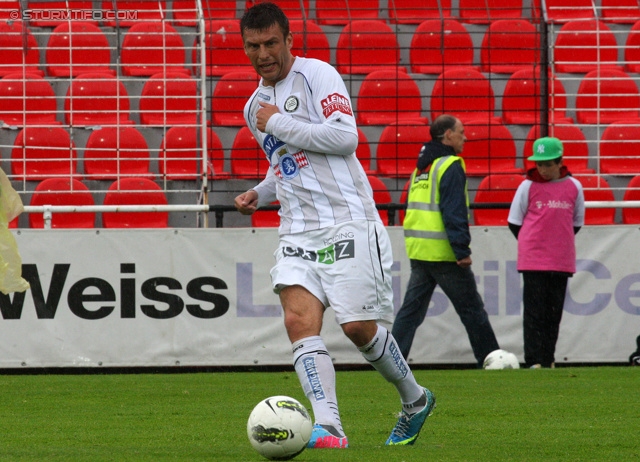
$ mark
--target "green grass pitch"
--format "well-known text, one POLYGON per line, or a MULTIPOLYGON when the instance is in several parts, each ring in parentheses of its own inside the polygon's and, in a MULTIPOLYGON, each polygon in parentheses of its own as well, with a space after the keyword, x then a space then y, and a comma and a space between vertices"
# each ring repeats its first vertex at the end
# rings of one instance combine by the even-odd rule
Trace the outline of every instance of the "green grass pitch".
MULTIPOLYGON (((437 397, 437 407, 413 447, 385 447, 384 443, 394 424, 400 405, 394 388, 373 371, 338 371, 337 376, 338 394, 344 428, 349 438, 350 448, 343 450, 305 450, 295 461, 364 461, 368 462, 437 461, 627 461, 640 459, 638 393, 640 381, 640 367, 563 367, 552 370, 418 370, 414 372, 420 383, 432 389, 437 397)), ((174 374, 0 375, 0 460, 6 461, 257 461, 264 460, 250 446, 246 433, 246 420, 254 405, 263 398, 273 395, 290 395, 310 407, 293 372, 203 372, 174 374)))

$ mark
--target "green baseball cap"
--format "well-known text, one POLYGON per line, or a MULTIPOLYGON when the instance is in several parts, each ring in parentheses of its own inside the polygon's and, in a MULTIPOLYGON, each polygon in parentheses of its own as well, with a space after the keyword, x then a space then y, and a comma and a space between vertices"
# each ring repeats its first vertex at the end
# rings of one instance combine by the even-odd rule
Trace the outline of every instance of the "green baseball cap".
POLYGON ((546 161, 556 159, 563 155, 563 147, 562 143, 558 138, 552 137, 544 137, 536 140, 533 145, 533 155, 527 158, 531 161, 546 161))

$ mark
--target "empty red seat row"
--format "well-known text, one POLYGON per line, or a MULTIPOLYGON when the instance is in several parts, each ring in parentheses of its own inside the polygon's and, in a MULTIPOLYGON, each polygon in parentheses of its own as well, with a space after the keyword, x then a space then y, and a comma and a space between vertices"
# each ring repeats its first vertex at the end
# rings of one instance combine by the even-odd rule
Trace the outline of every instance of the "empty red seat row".
MULTIPOLYGON (((124 84, 115 76, 109 73, 100 73, 95 72, 82 74, 72 80, 64 100, 64 120, 66 125, 85 126, 131 124, 130 99, 124 84)), ((195 125, 197 120, 197 81, 184 73, 156 74, 148 78, 142 89, 139 102, 140 122, 144 125, 158 126, 181 125, 195 125)), ((55 93, 50 83, 42 77, 34 74, 25 74, 15 73, 3 77, 0 81, 0 99, 4 102, 0 108, 0 119, 7 125, 13 126, 38 125, 54 125, 59 123, 56 119, 57 106, 55 93)))
MULTIPOLYGON (((616 36, 603 21, 584 20, 565 23, 557 33, 554 55, 556 72, 586 72, 604 67, 623 68, 631 72, 640 70, 640 21, 632 28, 626 39, 624 64, 619 62, 616 36)), ((99 27, 89 22, 77 21, 60 24, 51 32, 45 51, 47 75, 55 77, 71 77, 88 72, 114 72, 108 39, 99 27)), ((129 76, 148 76, 161 72, 190 72, 185 63, 185 50, 181 36, 167 21, 137 22, 125 33, 119 58, 123 74, 129 76)), ((336 66, 342 74, 366 74, 383 68, 400 69, 400 50, 395 31, 382 20, 360 20, 347 23, 339 37, 336 52, 336 66)), ((428 20, 421 23, 413 34, 409 52, 411 72, 438 74, 452 66, 474 67, 474 53, 471 35, 459 21, 449 18, 442 20, 428 20)), ((483 72, 512 73, 524 67, 535 65, 540 60, 539 37, 536 26, 525 19, 492 21, 484 34, 480 52, 480 68, 483 72)), ((244 52, 237 19, 207 21, 205 37, 207 75, 219 76, 232 71, 252 71, 244 52)), ((0 76, 25 70, 31 73, 43 74, 39 67, 39 51, 33 34, 18 22, 0 22, 0 44, 5 51, 0 58, 0 76), (23 33, 27 34, 30 46, 27 55, 23 56, 23 33)), ((330 52, 328 39, 318 24, 311 21, 291 20, 291 29, 295 36, 293 53, 329 61, 330 52)), ((196 67, 201 60, 197 40, 192 49, 192 61, 196 67)))
MULTIPOLYGON (((30 206, 41 206, 45 205, 58 206, 91 206, 96 205, 93 195, 87 186, 78 179, 60 178, 49 178, 44 180, 37 185, 30 202, 30 206)), ((102 205, 109 206, 144 205, 168 205, 167 196, 159 185, 149 179, 141 178, 122 178, 112 183, 105 194, 102 205)), ((150 212, 106 212, 102 213, 102 227, 107 228, 166 228, 168 224, 168 212, 164 211, 150 212)), ((96 224, 96 212, 53 212, 50 224, 52 228, 94 228, 96 224)), ((44 218, 40 213, 29 213, 29 227, 34 228, 44 228, 44 218)))
MULTIPOLYGON (((15 180, 38 181, 52 177, 83 177, 93 180, 110 180, 125 177, 153 177, 150 168, 150 152, 146 140, 140 131, 131 127, 107 127, 92 131, 87 140, 83 150, 84 175, 78 174, 78 158, 76 145, 66 130, 60 127, 29 127, 20 131, 16 137, 11 154, 11 174, 15 180)), ((206 174, 210 179, 225 179, 230 176, 224 169, 224 155, 221 141, 212 129, 207 129, 207 163, 203 166, 201 138, 197 127, 176 126, 170 128, 163 137, 158 155, 157 166, 160 177, 170 180, 196 180, 206 174)))

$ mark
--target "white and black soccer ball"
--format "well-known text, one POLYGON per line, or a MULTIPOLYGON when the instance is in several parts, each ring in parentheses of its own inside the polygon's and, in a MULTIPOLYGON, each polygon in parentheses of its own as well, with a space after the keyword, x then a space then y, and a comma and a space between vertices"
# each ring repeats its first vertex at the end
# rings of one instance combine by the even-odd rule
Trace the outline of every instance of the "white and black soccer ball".
POLYGON ((311 418, 306 408, 296 399, 286 396, 272 396, 258 403, 250 414, 247 424, 247 431, 249 440, 254 449, 264 457, 271 460, 289 460, 295 457, 305 449, 310 439, 313 425, 311 418))
POLYGON ((483 363, 483 369, 490 370, 513 369, 519 369, 520 365, 516 355, 510 352, 500 349, 493 351, 487 355, 483 363))

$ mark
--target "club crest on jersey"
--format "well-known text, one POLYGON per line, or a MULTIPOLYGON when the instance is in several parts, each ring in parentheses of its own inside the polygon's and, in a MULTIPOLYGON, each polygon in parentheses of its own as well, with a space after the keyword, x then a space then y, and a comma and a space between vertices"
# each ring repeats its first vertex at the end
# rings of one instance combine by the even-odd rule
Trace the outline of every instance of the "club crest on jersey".
POLYGON ((291 96, 286 99, 286 100, 284 104, 284 108, 286 112, 290 113, 294 112, 298 109, 299 105, 299 101, 297 97, 295 96, 291 96))
POLYGON ((333 93, 323 100, 321 102, 324 117, 327 118, 332 114, 337 111, 349 115, 353 115, 351 108, 349 99, 342 95, 337 93, 333 93))
POLYGON ((292 155, 287 153, 279 158, 279 170, 283 178, 289 179, 293 178, 299 174, 298 166, 295 160, 292 155))
POLYGON ((281 178, 290 179, 294 178, 299 174, 299 170, 302 168, 308 167, 309 164, 308 159, 304 151, 299 151, 293 154, 285 153, 281 154, 278 160, 278 164, 273 167, 275 175, 281 178))

